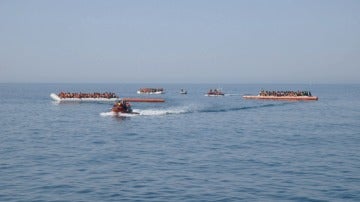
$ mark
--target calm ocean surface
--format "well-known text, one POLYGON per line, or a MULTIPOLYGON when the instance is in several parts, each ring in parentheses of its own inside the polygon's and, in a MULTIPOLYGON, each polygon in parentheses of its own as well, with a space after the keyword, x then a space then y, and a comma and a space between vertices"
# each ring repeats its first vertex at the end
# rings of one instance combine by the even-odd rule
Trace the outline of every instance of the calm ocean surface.
POLYGON ((139 84, 0 84, 0 201, 97 201, 360 201, 360 85, 215 85, 163 84, 159 85, 139 84), (166 98, 166 103, 132 103, 133 108, 140 112, 141 116, 121 118, 107 114, 113 103, 78 103, 58 104, 51 101, 49 93, 61 91, 80 92, 111 91, 122 97, 149 97, 166 98), (311 90, 313 95, 320 97, 318 101, 301 102, 244 100, 241 96, 245 94, 256 94, 262 88, 268 90, 311 90), (167 93, 159 96, 136 95, 136 90, 141 87, 164 87, 167 93), (227 97, 205 97, 204 93, 209 89, 221 86, 227 97), (180 88, 188 89, 189 95, 179 95, 180 88))

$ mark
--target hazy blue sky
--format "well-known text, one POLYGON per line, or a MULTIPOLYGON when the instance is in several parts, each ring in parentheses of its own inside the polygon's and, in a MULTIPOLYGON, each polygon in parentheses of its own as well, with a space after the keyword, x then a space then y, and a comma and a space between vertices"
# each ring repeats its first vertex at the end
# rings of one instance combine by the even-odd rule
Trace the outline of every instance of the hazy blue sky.
POLYGON ((156 0, 113 0, 41 0, 0 0, 0 82, 132 82, 251 83, 360 83, 360 0, 355 0, 232 0, 156 0))

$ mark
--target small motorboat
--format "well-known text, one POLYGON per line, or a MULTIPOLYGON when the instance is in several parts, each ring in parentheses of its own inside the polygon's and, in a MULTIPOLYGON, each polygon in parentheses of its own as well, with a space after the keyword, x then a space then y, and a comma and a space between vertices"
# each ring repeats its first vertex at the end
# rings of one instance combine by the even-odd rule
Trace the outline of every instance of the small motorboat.
POLYGON ((133 112, 133 111, 129 102, 125 100, 118 100, 120 101, 116 101, 111 110, 113 112, 119 114, 119 113, 122 114, 140 114, 136 112, 133 112))
POLYGON ((187 94, 187 90, 181 89, 180 92, 180 94, 187 94))
POLYGON ((222 89, 213 89, 215 90, 210 89, 205 95, 206 96, 224 96, 225 94, 220 90, 222 89))
POLYGON ((164 99, 156 98, 123 98, 121 99, 116 101, 113 106, 111 110, 111 112, 112 112, 119 116, 129 116, 138 115, 141 113, 135 112, 133 111, 131 106, 130 102, 140 102, 157 103, 161 103, 166 101, 164 99))

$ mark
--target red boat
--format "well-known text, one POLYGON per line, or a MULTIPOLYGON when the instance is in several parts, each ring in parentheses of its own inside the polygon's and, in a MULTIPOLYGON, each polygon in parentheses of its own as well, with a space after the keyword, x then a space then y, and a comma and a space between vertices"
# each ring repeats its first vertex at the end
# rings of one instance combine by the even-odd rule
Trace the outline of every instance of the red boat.
POLYGON ((133 102, 148 102, 152 103, 161 102, 165 102, 165 100, 164 99, 148 98, 123 98, 123 99, 116 101, 111 110, 113 112, 118 114, 118 115, 122 114, 126 114, 135 115, 140 114, 137 112, 133 112, 132 108, 131 107, 130 101, 133 102))
POLYGON ((134 114, 140 114, 136 112, 133 112, 133 111, 129 102, 125 100, 120 100, 116 102, 113 106, 111 110, 113 112, 117 113, 134 114))

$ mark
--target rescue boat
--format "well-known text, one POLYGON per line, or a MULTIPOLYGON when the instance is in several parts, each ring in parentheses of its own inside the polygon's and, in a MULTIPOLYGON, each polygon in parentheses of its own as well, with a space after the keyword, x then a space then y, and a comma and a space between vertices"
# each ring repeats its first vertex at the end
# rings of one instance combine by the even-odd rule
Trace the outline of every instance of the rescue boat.
POLYGON ((130 115, 136 115, 140 114, 137 112, 133 112, 132 108, 131 107, 130 101, 133 102, 149 102, 153 103, 158 102, 165 102, 165 100, 164 99, 150 98, 122 98, 121 100, 117 100, 113 106, 111 110, 114 113, 120 116, 130 115))
POLYGON ((119 100, 117 101, 116 101, 111 110, 113 112, 117 114, 138 114, 140 113, 134 112, 133 111, 129 102, 125 100, 119 100))

